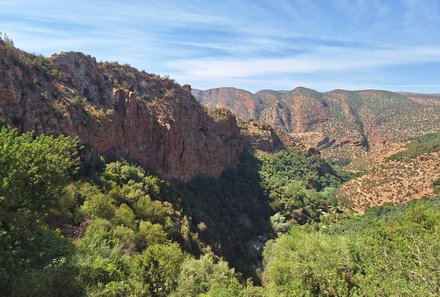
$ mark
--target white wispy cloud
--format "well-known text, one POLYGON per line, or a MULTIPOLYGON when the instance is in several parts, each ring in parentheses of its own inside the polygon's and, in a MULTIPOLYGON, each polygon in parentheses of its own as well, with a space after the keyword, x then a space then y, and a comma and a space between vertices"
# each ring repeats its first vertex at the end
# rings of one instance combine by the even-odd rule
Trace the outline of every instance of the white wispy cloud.
POLYGON ((421 46, 419 47, 411 47, 376 49, 355 49, 323 47, 318 51, 313 52, 290 57, 274 58, 230 59, 199 59, 172 61, 170 63, 180 75, 198 79, 220 79, 228 77, 235 78, 262 76, 272 74, 295 73, 307 73, 337 71, 353 69, 360 69, 393 65, 400 65, 417 63, 436 62, 440 62, 440 46, 421 46))
MULTIPOLYGON (((381 83, 373 78, 384 68, 401 65, 417 65, 440 62, 440 35, 438 29, 440 22, 440 3, 436 0, 405 0, 395 1, 365 0, 343 0, 331 2, 319 2, 299 0, 262 1, 242 1, 226 0, 219 2, 197 0, 179 1, 175 0, 165 1, 154 0, 142 1, 100 0, 81 1, 59 0, 55 2, 48 0, 0 0, 0 30, 9 34, 20 48, 33 52, 49 54, 63 50, 78 50, 96 56, 98 60, 114 60, 156 73, 169 75, 184 83, 188 82, 196 86, 228 85, 257 88, 288 88, 296 84, 324 89, 334 85, 370 88, 381 83), (330 73, 339 73, 339 81, 330 81, 330 73), (354 78, 353 71, 364 77, 354 78)), ((399 85, 422 86, 422 78, 415 80, 406 72, 405 81, 399 85)), ((435 88, 434 77, 424 85, 435 88)), ((390 74, 388 78, 397 88, 399 84, 390 74)), ((431 69, 431 74, 439 74, 431 69)))

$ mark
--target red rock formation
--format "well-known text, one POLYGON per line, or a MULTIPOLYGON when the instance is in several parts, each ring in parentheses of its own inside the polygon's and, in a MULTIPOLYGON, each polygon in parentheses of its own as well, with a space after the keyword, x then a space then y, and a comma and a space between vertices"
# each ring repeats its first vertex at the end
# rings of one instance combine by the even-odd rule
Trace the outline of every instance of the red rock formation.
POLYGON ((20 52, 0 42, 0 117, 7 119, 22 130, 35 130, 40 133, 78 135, 83 143, 99 153, 132 160, 166 178, 188 181, 196 175, 218 177, 226 167, 235 166, 244 147, 244 142, 234 117, 230 115, 214 119, 210 117, 190 93, 190 87, 183 88, 169 79, 139 71, 127 65, 121 65, 114 63, 97 63, 95 59, 80 53, 63 53, 51 57, 50 61, 20 52))

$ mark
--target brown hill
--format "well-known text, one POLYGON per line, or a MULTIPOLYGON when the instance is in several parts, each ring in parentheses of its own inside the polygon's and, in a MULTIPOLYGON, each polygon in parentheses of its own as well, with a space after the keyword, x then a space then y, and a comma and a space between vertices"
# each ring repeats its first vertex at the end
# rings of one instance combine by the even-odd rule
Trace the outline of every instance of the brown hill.
POLYGON ((440 178, 440 133, 433 133, 412 139, 407 142, 388 146, 388 149, 377 150, 363 158, 359 158, 352 163, 348 168, 355 170, 365 170, 365 174, 346 183, 338 190, 338 196, 350 201, 355 210, 362 211, 367 207, 375 206, 387 203, 405 203, 413 199, 417 199, 434 194, 432 186, 433 182, 440 178))
POLYGON ((208 115, 204 109, 193 97, 189 86, 181 87, 172 80, 138 70, 127 65, 120 65, 116 63, 99 63, 92 57, 76 52, 61 53, 48 59, 21 51, 0 40, 0 118, 25 131, 32 130, 52 134, 62 133, 74 136, 78 134, 83 144, 102 154, 131 159, 167 178, 177 179, 186 181, 197 175, 204 176, 219 176, 224 169, 236 164, 244 147, 244 142, 234 117, 229 114, 214 118, 208 115))
POLYGON ((370 148, 376 148, 388 143, 392 143, 412 137, 440 130, 440 97, 436 95, 404 94, 376 90, 354 91, 335 90, 330 92, 320 93, 310 89, 300 87, 288 92, 281 92, 266 90, 260 91, 254 94, 242 90, 231 88, 220 88, 203 91, 193 90, 195 97, 203 104, 209 107, 225 108, 229 109, 241 119, 265 122, 274 127, 290 133, 299 141, 303 141, 306 146, 313 146, 319 148, 325 157, 331 157, 341 159, 352 159, 365 154, 370 148))
POLYGON ((425 154, 409 160, 392 160, 381 163, 376 163, 367 173, 344 184, 338 192, 338 196, 349 200, 354 210, 362 212, 367 207, 371 207, 381 205, 387 203, 399 204, 407 202, 414 199, 419 199, 433 194, 432 184, 436 179, 440 178, 440 152, 425 154))

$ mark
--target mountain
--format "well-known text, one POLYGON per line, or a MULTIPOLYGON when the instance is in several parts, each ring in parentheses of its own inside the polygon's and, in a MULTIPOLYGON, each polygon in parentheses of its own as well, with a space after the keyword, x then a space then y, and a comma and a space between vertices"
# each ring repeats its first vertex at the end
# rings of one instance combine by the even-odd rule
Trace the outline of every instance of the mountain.
POLYGON ((348 168, 356 170, 364 170, 364 174, 349 181, 341 186, 337 194, 340 198, 351 202, 351 207, 357 211, 363 211, 367 208, 381 205, 387 203, 398 204, 407 203, 412 200, 434 195, 433 183, 440 178, 440 133, 432 133, 412 139, 408 142, 391 145, 379 152, 365 156, 354 161, 348 168))
POLYGON ((339 159, 351 159, 363 155, 365 151, 377 148, 385 144, 440 130, 440 97, 436 95, 431 95, 400 93, 376 90, 351 91, 337 90, 322 93, 302 87, 298 87, 291 91, 285 92, 269 90, 263 90, 253 94, 247 91, 233 88, 220 88, 205 90, 192 90, 194 96, 203 104, 210 108, 225 108, 230 110, 238 117, 245 120, 251 119, 267 123, 272 126, 289 133, 300 142, 310 146, 319 148, 325 157, 331 157, 339 159))
POLYGON ((0 40, 0 119, 17 127, 22 131, 34 130, 38 133, 55 134, 65 134, 79 137, 86 148, 112 158, 124 158, 134 161, 166 178, 187 181, 196 176, 218 177, 226 168, 235 166, 244 147, 244 140, 234 117, 229 113, 210 116, 191 94, 191 87, 187 85, 182 87, 172 80, 116 63, 98 63, 95 58, 76 52, 62 52, 49 58, 28 54, 0 40))

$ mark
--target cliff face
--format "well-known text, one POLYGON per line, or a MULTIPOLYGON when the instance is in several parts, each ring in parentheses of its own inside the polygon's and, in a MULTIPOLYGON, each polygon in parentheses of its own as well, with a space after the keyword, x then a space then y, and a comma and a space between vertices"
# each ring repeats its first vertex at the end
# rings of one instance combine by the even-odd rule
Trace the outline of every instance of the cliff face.
POLYGON ((243 120, 239 120, 239 125, 242 134, 247 138, 249 147, 258 155, 263 155, 277 152, 281 150, 289 149, 306 150, 310 148, 303 145, 305 142, 293 137, 288 133, 274 128, 267 124, 250 120, 247 121, 243 120))
POLYGON ((139 71, 127 65, 121 65, 114 63, 97 63, 95 59, 80 53, 69 52, 55 55, 49 59, 30 55, 0 42, 0 119, 11 123, 24 131, 35 130, 39 133, 77 135, 85 145, 102 154, 130 159, 156 172, 163 177, 187 181, 196 175, 216 177, 220 175, 225 168, 235 166, 244 147, 244 142, 234 117, 230 115, 211 118, 193 97, 189 86, 180 86, 169 79, 139 71))

